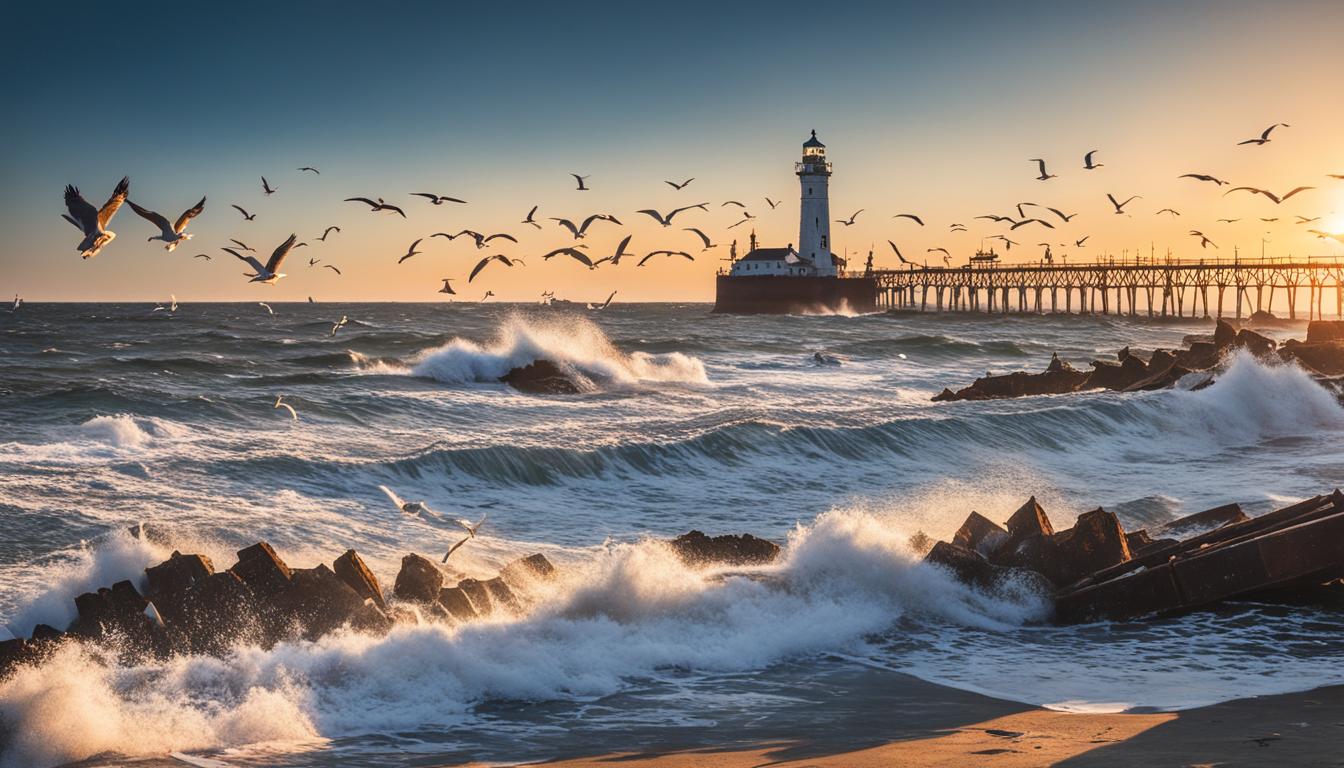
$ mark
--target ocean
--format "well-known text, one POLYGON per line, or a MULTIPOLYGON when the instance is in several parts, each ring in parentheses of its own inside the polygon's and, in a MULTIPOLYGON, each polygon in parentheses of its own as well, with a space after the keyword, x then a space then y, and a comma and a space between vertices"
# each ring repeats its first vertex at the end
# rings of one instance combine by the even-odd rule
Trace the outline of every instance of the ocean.
POLYGON ((336 766, 509 762, 659 743, 677 731, 748 732, 821 701, 918 680, 1011 701, 1075 711, 1168 710, 1344 682, 1344 616, 1311 608, 1244 604, 1162 621, 1050 627, 1047 606, 1029 594, 979 593, 920 563, 912 536, 949 537, 972 509, 1001 521, 1034 494, 1059 529, 1100 505, 1134 529, 1234 500, 1254 515, 1336 487, 1344 477, 1344 406, 1299 370, 1235 357, 1211 388, 1127 394, 1100 392, 988 402, 930 403, 931 396, 991 371, 1042 370, 1053 351, 1080 367, 1125 347, 1173 347, 1211 323, 1102 317, 927 315, 717 317, 704 304, 612 305, 606 311, 505 304, 273 304, 185 304, 172 313, 141 304, 28 304, 0 321, 0 622, 17 635, 74 618, 73 596, 130 577, 176 550, 205 553, 224 569, 240 547, 265 539, 293 566, 311 567, 355 547, 389 591, 404 553, 439 557, 458 533, 434 520, 401 515, 377 487, 381 484, 452 516, 488 522, 450 561, 458 573, 488 578, 514 557, 541 551, 561 574, 527 613, 457 625, 399 626, 384 638, 354 634, 125 667, 71 648, 0 683, 0 766, 50 766, 105 755, 156 758, 178 749, 243 765, 336 766), (785 545, 780 560, 749 577, 688 570, 658 542, 689 530, 760 535, 785 545), (579 371, 586 391, 565 397, 522 394, 496 382, 503 372, 541 358, 579 371), (146 541, 127 532, 141 522, 158 533, 146 541), (279 395, 299 418, 272 407, 279 395))

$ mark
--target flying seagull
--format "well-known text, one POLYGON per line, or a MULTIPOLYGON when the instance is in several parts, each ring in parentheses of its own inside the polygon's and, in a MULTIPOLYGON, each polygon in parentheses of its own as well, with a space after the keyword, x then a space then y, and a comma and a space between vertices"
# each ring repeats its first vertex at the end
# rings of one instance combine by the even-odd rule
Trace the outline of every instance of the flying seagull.
POLYGON ((724 207, 730 205, 735 205, 744 209, 747 207, 744 204, 738 201, 734 200, 729 200, 722 203, 720 207, 724 207))
POLYGON ((469 284, 474 278, 478 274, 490 263, 494 261, 498 261, 511 268, 515 263, 522 263, 520 259, 512 259, 502 254, 495 254, 484 258, 473 268, 468 279, 469 284))
POLYGON ((689 227, 682 230, 692 232, 698 236, 703 241, 704 245, 703 251, 718 247, 718 244, 712 243, 710 237, 698 228, 689 227))
POLYGON ((339 329, 348 323, 348 317, 343 314, 342 318, 332 325, 329 336, 334 337, 339 329))
POLYGON ((888 242, 901 263, 911 266, 917 266, 914 262, 907 260, 899 250, 897 246, 894 242, 889 240, 888 242))
POLYGON ((1124 206, 1136 199, 1141 199, 1141 197, 1137 195, 1132 196, 1123 202, 1119 202, 1112 194, 1107 193, 1107 197, 1115 208, 1115 212, 1117 215, 1123 213, 1124 206))
POLYGON ((926 249, 926 252, 941 252, 947 256, 950 256, 950 253, 946 249, 941 247, 933 248, 926 249))
POLYGON ((679 191, 683 189, 695 179, 693 177, 687 179, 683 182, 679 184, 675 182, 671 181, 665 181, 665 183, 671 186, 675 189, 679 191))
POLYGON ((1213 245, 1214 249, 1218 249, 1218 246, 1200 231, 1196 230, 1192 230, 1188 233, 1192 236, 1200 238, 1201 242, 1201 247, 1206 249, 1209 245, 1213 245))
POLYGON ((591 176, 582 176, 578 174, 571 173, 570 175, 576 179, 577 183, 577 191, 587 191, 590 189, 585 184, 585 180, 591 176))
POLYGON ((1217 220, 1220 223, 1235 223, 1240 221, 1240 218, 1221 218, 1217 220))
POLYGON ((400 208, 394 205, 385 203, 383 199, 379 198, 375 201, 365 197, 354 197, 343 200, 349 202, 361 202, 370 206, 372 212, 387 211, 394 212, 406 218, 405 212, 400 208))
POLYGON ((423 252, 416 250, 417 247, 424 238, 420 238, 413 242, 408 248, 407 253, 399 258, 398 263, 399 264, 415 255, 423 252))
POLYGON ((773 211, 778 205, 780 201, 773 201, 768 197, 764 197, 765 200, 773 211))
POLYGON ((189 222, 204 210, 206 200, 204 196, 197 204, 186 210, 171 225, 165 217, 153 211, 144 208, 132 201, 127 201, 135 213, 156 226, 161 230, 160 234, 149 237, 146 241, 160 240, 165 243, 165 249, 171 253, 181 242, 191 239, 193 235, 184 231, 189 222))
POLYGON ((847 220, 837 218, 836 223, 840 223, 848 226, 855 225, 857 216, 865 209, 859 209, 852 214, 847 220))
POLYGON ((305 172, 305 171, 320 175, 320 171, 313 167, 308 166, 304 166, 296 169, 301 172, 305 172))
POLYGON ((1027 218, 1013 224, 1010 228, 1010 232, 1031 223, 1037 223, 1049 228, 1053 229, 1054 225, 1042 219, 1036 218, 1027 218))
POLYGON ((648 215, 665 227, 669 227, 674 216, 683 211, 695 208, 699 208, 707 211, 707 203, 693 205, 677 208, 664 215, 653 209, 645 209, 637 211, 648 215))
POLYGON ((261 179, 263 190, 266 195, 270 195, 277 191, 277 188, 272 188, 267 181, 263 175, 261 179))
POLYGON ((674 251, 665 249, 651 252, 641 259, 636 265, 641 267, 652 258, 659 255, 676 256, 681 256, 686 258, 687 260, 694 261, 694 257, 688 253, 683 251, 674 251))
POLYGON ((444 286, 437 292, 448 294, 456 295, 456 293, 451 286, 451 278, 441 278, 444 286))
POLYGON ((1039 158, 1035 159, 1031 159, 1028 161, 1038 163, 1040 175, 1036 178, 1042 181, 1058 177, 1055 175, 1047 173, 1045 161, 1039 158))
POLYGON ((487 290, 483 296, 481 300, 483 302, 487 300, 495 295, 492 290, 487 290))
POLYGON ((201 253, 196 255, 192 258, 203 258, 207 260, 212 260, 212 258, 209 254, 201 253))
POLYGON ((621 226, 621 222, 612 215, 608 214, 593 214, 586 218, 581 225, 577 226, 571 221, 563 218, 551 217, 551 220, 557 222, 563 227, 571 231, 575 239, 580 239, 585 237, 586 231, 590 225, 599 220, 608 221, 621 226))
POLYGON ((1075 241, 1074 246, 1080 248, 1085 247, 1085 242, 1089 239, 1090 235, 1089 236, 1085 236, 1079 240, 1075 241))
POLYGON ((129 189, 129 177, 123 177, 101 209, 96 209, 83 198, 77 188, 72 185, 66 185, 64 199, 68 212, 62 216, 84 233, 84 238, 75 249, 81 252, 82 259, 94 258, 109 243, 116 237, 116 233, 106 229, 110 221, 127 197, 129 189))
POLYGON ((587 309, 594 311, 600 311, 606 309, 611 303, 618 291, 614 290, 611 293, 603 303, 596 305, 591 303, 587 304, 587 309))
POLYGON ((291 417, 292 421, 297 421, 297 413, 295 409, 287 403, 283 402, 283 396, 277 396, 272 409, 278 409, 283 408, 287 410, 291 417))
POLYGON ((892 218, 907 218, 913 221, 919 225, 924 227, 924 223, 920 217, 916 215, 907 213, 901 213, 893 216, 892 218))
POLYGON ((534 217, 539 207, 540 206, 534 205, 527 215, 525 219, 519 223, 525 224, 529 224, 540 230, 542 227, 539 223, 535 221, 534 217))
POLYGON ((1178 176, 1178 178, 1190 178, 1202 181, 1210 182, 1214 183, 1218 186, 1226 185, 1228 182, 1207 174, 1189 173, 1178 176))
POLYGON ((1084 169, 1091 170, 1104 166, 1104 164, 1093 162, 1093 156, 1099 150, 1091 150, 1084 156, 1084 169))
POLYGON ((422 512, 427 512, 431 514, 437 514, 432 512, 423 501, 413 502, 407 502, 401 499, 398 495, 385 485, 377 486, 386 494, 399 511, 409 515, 416 515, 422 512))
POLYGON ((1263 195, 1277 204, 1301 192, 1315 189, 1315 187, 1305 186, 1299 186, 1281 196, 1276 195, 1269 191, 1263 189, 1247 186, 1243 186, 1233 188, 1224 193, 1224 196, 1236 191, 1249 191, 1254 193, 1263 195))
POLYGON ((1292 127, 1288 124, 1284 123, 1275 123, 1264 130, 1258 138, 1254 138, 1243 141, 1237 143, 1238 146, 1245 145, 1253 145, 1261 146, 1271 140, 1270 135, 1273 130, 1278 127, 1292 127))
POLYGON ((334 226, 334 225, 326 228, 321 236, 315 239, 325 242, 326 239, 333 230, 338 233, 342 231, 339 226, 334 226))
POLYGON ((744 218, 733 224, 728 226, 727 228, 730 229, 752 220, 757 217, 744 210, 743 212, 744 218))
POLYGON ((477 532, 487 519, 484 515, 479 522, 473 525, 466 521, 462 520, 456 520, 455 522, 467 531, 468 535, 450 547, 444 556, 442 562, 446 563, 452 554, 471 539, 475 538, 477 532))
MULTIPOLYGON (((594 262, 584 253, 579 248, 584 246, 570 247, 560 248, 543 255, 543 260, 548 260, 553 257, 563 255, 568 256, 591 268, 595 266, 594 262)), ((628 236, 622 243, 622 247, 629 240, 628 236)))
POLYGON ((1321 216, 1309 218, 1301 215, 1295 215, 1298 220, 1297 225, 1306 224, 1315 222, 1320 220, 1321 216))
POLYGON ((433 204, 437 206, 447 202, 465 204, 467 201, 447 196, 441 196, 431 193, 411 193, 412 195, 426 198, 433 204))
POLYGON ((275 313, 271 306, 265 302, 258 302, 259 305, 267 310, 269 314, 273 316, 275 313))
POLYGON ((323 268, 329 269, 333 271, 338 275, 343 275, 340 269, 330 264, 326 264, 323 268))
POLYGON ((223 249, 253 267, 256 273, 245 275, 252 278, 250 282, 259 282, 273 286, 278 280, 286 276, 278 271, 287 255, 294 246, 296 235, 291 233, 291 236, 274 250, 267 263, 263 265, 254 257, 244 255, 235 250, 228 248, 223 249))
POLYGON ((1059 209, 1047 206, 1046 209, 1056 214, 1060 219, 1066 223, 1078 215, 1077 213, 1071 214, 1066 214, 1059 209))
POLYGON ((240 250, 255 252, 255 249, 248 246, 241 241, 236 239, 230 238, 230 242, 231 242, 238 246, 240 250))
POLYGON ((624 256, 634 256, 625 250, 630 242, 632 237, 631 235, 627 235, 618 245, 613 255, 602 258, 593 263, 593 267, 605 262, 610 261, 613 266, 618 266, 620 259, 624 256))
POLYGON ((1159 215, 1163 213, 1170 213, 1174 217, 1182 215, 1177 211, 1170 208, 1165 208, 1156 212, 1155 215, 1159 215))

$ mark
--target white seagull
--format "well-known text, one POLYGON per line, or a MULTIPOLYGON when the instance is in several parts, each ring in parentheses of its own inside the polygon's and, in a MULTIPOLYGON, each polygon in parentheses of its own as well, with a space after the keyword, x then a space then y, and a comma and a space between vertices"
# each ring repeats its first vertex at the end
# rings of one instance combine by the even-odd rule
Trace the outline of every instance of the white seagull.
POLYGON ((330 336, 335 337, 337 330, 348 323, 348 317, 344 314, 341 319, 337 322, 333 324, 330 332, 330 336))
POLYGON ((244 273, 253 279, 249 282, 259 282, 270 285, 274 285, 279 280, 287 275, 278 271, 287 255, 294 246, 296 238, 296 234, 291 234, 288 239, 276 248, 266 264, 262 265, 256 258, 244 255, 230 248, 221 249, 248 263, 255 270, 254 274, 244 273))
POLYGON ((277 396, 273 408, 276 409, 284 408, 288 411, 293 421, 297 421, 297 412, 293 407, 283 401, 283 396, 277 396))
POLYGON ((480 521, 473 525, 467 521, 459 519, 455 520, 456 523, 468 532, 468 535, 450 547, 444 556, 442 562, 446 563, 451 555, 468 541, 475 538, 477 532, 486 520, 486 516, 483 516, 480 521))
POLYGON ((63 195, 68 213, 61 216, 82 231, 85 237, 76 248, 84 259, 94 258, 117 235, 105 228, 127 197, 129 189, 129 177, 123 177, 101 209, 96 209, 83 198, 77 188, 68 184, 63 195))
POLYGON ((132 201, 127 201, 135 213, 155 225, 161 230, 160 234, 149 237, 146 241, 160 240, 165 243, 165 249, 171 253, 181 242, 191 239, 193 235, 184 231, 190 220, 200 214, 204 209, 206 199, 204 195, 197 204, 183 212, 174 223, 170 224, 166 218, 158 213, 144 208, 132 201))
POLYGON ((416 515, 422 512, 426 512, 432 514, 437 514, 430 510, 423 501, 413 502, 407 502, 402 499, 393 491, 385 485, 377 486, 383 491, 398 509, 400 511, 409 515, 416 515))

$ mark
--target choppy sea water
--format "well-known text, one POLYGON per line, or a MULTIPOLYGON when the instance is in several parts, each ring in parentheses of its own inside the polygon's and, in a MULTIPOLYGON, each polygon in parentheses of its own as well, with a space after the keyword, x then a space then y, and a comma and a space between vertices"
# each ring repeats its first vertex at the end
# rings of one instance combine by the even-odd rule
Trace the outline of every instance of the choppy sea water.
POLYGON ((939 316, 724 317, 701 305, 614 305, 602 313, 514 305, 274 305, 188 305, 168 314, 142 305, 29 305, 0 320, 0 622, 21 635, 40 622, 65 625, 77 593, 138 574, 174 549, 203 552, 226 568, 237 548, 265 538, 293 565, 309 567, 355 547, 389 588, 405 552, 440 553, 454 533, 391 509, 378 484, 458 517, 490 516, 483 535, 452 556, 462 575, 488 577, 512 557, 540 550, 563 574, 528 614, 459 626, 401 626, 382 639, 353 634, 125 669, 72 650, 0 684, 0 720, 8 730, 3 765, 54 765, 99 754, 152 755, 186 749, 243 764, 382 765, 408 754, 423 762, 539 760, 583 743, 599 752, 635 729, 712 727, 744 712, 766 719, 870 674, 894 671, 1015 701, 1072 709, 1178 708, 1344 681, 1344 617, 1315 609, 1243 605, 1156 623, 1046 627, 1044 606, 1024 595, 977 593, 920 564, 908 541, 916 531, 947 538, 971 509, 1001 520, 1034 493, 1060 528, 1097 504, 1117 512, 1131 529, 1232 500, 1257 513, 1333 488, 1344 480, 1344 407, 1298 370, 1237 358, 1209 389, 1135 394, 1096 393, 979 403, 929 403, 931 395, 989 372, 1042 368, 1053 351, 1080 366, 1124 347, 1172 346, 1209 325, 1102 318, 939 316), (764 535, 787 545, 782 560, 749 578, 692 572, 652 541, 694 529, 764 535), (519 394, 494 381, 502 372, 541 357, 574 366, 591 385, 583 395, 552 397, 519 394), (125 528, 142 521, 169 533, 170 546, 133 539, 125 528), (298 421, 271 406, 279 394, 299 411, 298 421), (815 351, 838 357, 839 365, 817 365, 815 351))

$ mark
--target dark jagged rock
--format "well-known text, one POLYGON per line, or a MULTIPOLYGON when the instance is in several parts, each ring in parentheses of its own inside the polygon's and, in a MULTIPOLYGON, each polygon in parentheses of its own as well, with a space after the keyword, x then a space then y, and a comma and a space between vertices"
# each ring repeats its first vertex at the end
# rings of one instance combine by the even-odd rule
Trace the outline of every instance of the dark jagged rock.
POLYGON ((10 671, 16 667, 32 660, 33 656, 31 645, 28 640, 21 638, 15 638, 7 640, 0 641, 0 679, 10 671))
POLYGON ((79 635, 96 638, 111 632, 138 634, 148 631, 149 619, 145 614, 148 603, 128 579, 89 593, 81 594, 74 599, 78 617, 66 631, 79 635))
POLYGON ((441 589, 438 601, 441 604, 453 618, 464 621, 476 618, 478 614, 462 587, 450 587, 441 589))
POLYGON ((1156 535, 1166 538, 1181 539, 1197 533, 1201 533, 1228 525, 1242 522, 1250 519, 1237 503, 1232 503, 1184 516, 1164 524, 1153 531, 1156 535))
POLYGON ((577 394, 582 390, 572 376, 553 362, 546 360, 538 360, 528 365, 514 368, 501 377, 501 381, 522 392, 533 394, 577 394))
POLYGON ((989 375, 976 379, 971 386, 954 393, 949 397, 938 395, 945 400, 986 400, 1050 394, 1059 394, 1076 391, 1086 383, 1090 374, 1078 370, 1054 354, 1045 372, 1037 374, 1015 372, 1004 375, 989 375))
POLYGON ((494 603, 491 592, 483 582, 476 579, 468 578, 458 582, 457 587, 468 600, 476 614, 483 615, 491 613, 494 609, 494 603))
POLYGON ((379 584, 376 578, 354 549, 350 549, 333 562, 333 573, 363 598, 372 599, 379 609, 386 610, 387 605, 379 584))
POLYGON ((1129 392, 1149 391, 1169 388, 1173 386, 1192 371, 1180 365, 1173 364, 1165 366, 1162 370, 1136 382, 1122 391, 1129 392))
POLYGON ((1222 361, 1222 352, 1214 343, 1197 342, 1190 345, 1188 349, 1179 351, 1176 355, 1176 365, 1180 366, 1192 371, 1206 370, 1214 367, 1222 361))
POLYGON ((521 607, 516 595, 503 579, 499 576, 482 582, 490 595, 492 604, 496 610, 505 609, 516 611, 521 607))
POLYGON ((988 556, 1009 540, 1008 531, 977 512, 972 511, 953 537, 951 543, 974 551, 983 556, 988 556))
POLYGON ((1257 357, 1265 357, 1274 353, 1278 345, 1276 341, 1249 329, 1244 328, 1237 332, 1235 347, 1244 348, 1257 357))
POLYGON ((1104 568, 1124 562, 1131 558, 1127 537, 1115 515, 1100 508, 1081 514, 1072 528, 1053 535, 1050 539, 1050 571, 1044 574, 1060 586, 1071 584, 1086 576, 1104 568))
POLYGON ((292 574, 291 570, 267 542, 262 541, 237 552, 238 561, 230 569, 251 591, 254 595, 261 599, 268 599, 282 592, 289 587, 292 574))
POLYGON ((366 598, 358 593, 324 564, 313 568, 292 570, 289 588, 278 594, 274 600, 274 607, 299 625, 305 638, 311 640, 326 634, 347 623, 365 604, 366 598))
POLYGON ((159 606, 174 638, 194 652, 217 654, 224 653, 240 638, 260 641, 264 639, 259 632, 258 606, 252 592, 232 570, 215 573, 195 584, 177 599, 159 606))
POLYGON ((1235 344, 1238 329, 1228 321, 1219 318, 1216 325, 1213 339, 1216 347, 1221 350, 1231 347, 1235 344))
POLYGON ((1093 369, 1089 376, 1084 388, 1091 389, 1099 388, 1117 391, 1122 391, 1136 382, 1149 376, 1148 366, 1138 357, 1128 354, 1119 364, 1098 360, 1092 362, 1093 369))
POLYGON ((179 595, 198 583, 202 582, 214 572, 213 564, 207 556, 197 554, 185 555, 175 550, 169 559, 157 565, 145 569, 147 582, 146 597, 157 603, 161 600, 179 595))
POLYGON ((1126 346, 1117 352, 1117 358, 1120 362, 1124 362, 1128 358, 1133 357, 1137 358, 1141 362, 1147 365, 1154 352, 1149 350, 1142 350, 1136 349, 1126 346))
POLYGON ((1329 342, 1307 343, 1289 341, 1279 351, 1279 356, 1286 361, 1292 361, 1309 371, 1324 376, 1344 376, 1344 342, 1329 342))
POLYGON ((1344 320, 1325 321, 1321 319, 1309 322, 1307 329, 1306 344, 1344 343, 1344 320))
POLYGON ((412 553, 403 557, 402 564, 394 585, 394 594, 401 599, 427 603, 437 601, 444 582, 444 574, 432 561, 417 554, 412 553))
POLYGON ((543 554, 535 553, 526 557, 514 560, 501 569, 500 575, 505 581, 517 586, 525 585, 532 581, 550 579, 554 574, 555 568, 543 554))
POLYGON ((30 639, 36 641, 52 641, 61 639, 65 633, 50 625, 42 623, 35 626, 30 635, 30 639))
POLYGON ((944 388, 942 392, 932 398, 932 402, 938 402, 953 401, 957 399, 956 393, 949 388, 944 388))
POLYGON ((1158 349, 1153 352, 1148 361, 1148 369, 1151 374, 1157 374, 1162 372, 1176 363, 1176 358, 1174 354, 1168 350, 1158 349))
POLYGON ((769 563, 777 557, 781 547, 774 543, 748 534, 710 537, 696 529, 671 541, 671 546, 682 560, 690 564, 718 563, 732 565, 753 565, 769 563))
POLYGON ((1048 536, 1055 532, 1045 512, 1033 495, 1009 518, 1006 524, 1008 535, 1014 540, 1018 540, 1033 536, 1048 536))
POLYGON ((947 570, 959 581, 986 590, 990 590, 1004 586, 1008 581, 1015 581, 1021 586, 1044 595, 1049 595, 1053 590, 1052 586, 1038 574, 1018 568, 998 566, 985 559, 981 554, 972 549, 939 540, 925 557, 923 562, 939 566, 947 570))

